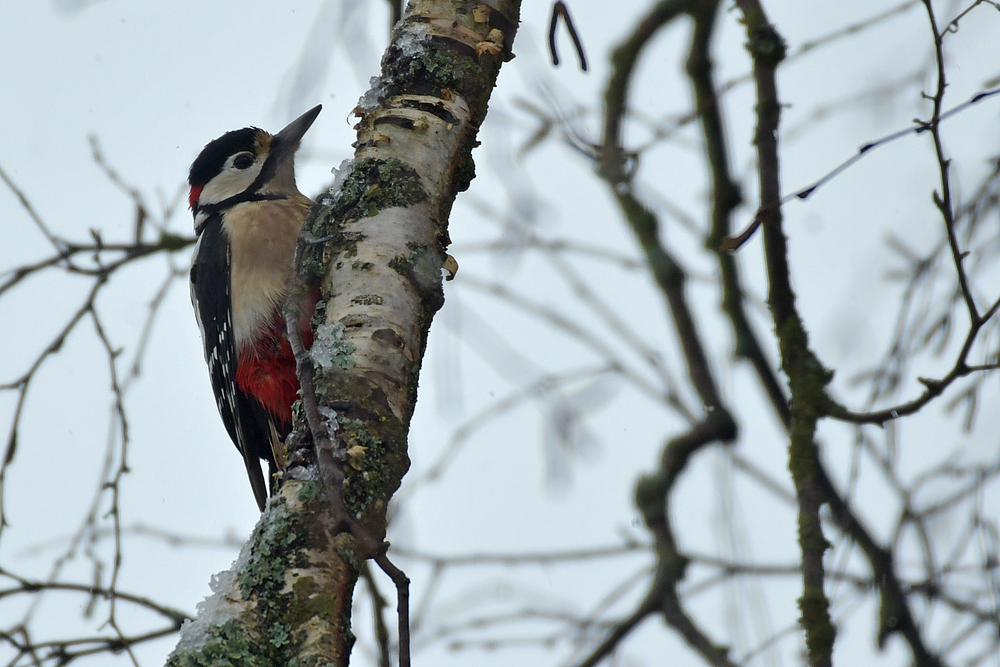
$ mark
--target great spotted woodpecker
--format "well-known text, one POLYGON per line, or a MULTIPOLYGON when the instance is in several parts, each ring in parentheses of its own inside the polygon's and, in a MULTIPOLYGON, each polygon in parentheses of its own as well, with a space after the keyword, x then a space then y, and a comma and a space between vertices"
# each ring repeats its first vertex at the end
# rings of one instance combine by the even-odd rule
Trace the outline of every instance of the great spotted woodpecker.
MULTIPOLYGON (((317 105, 275 135, 254 127, 231 131, 207 144, 191 166, 189 201, 198 238, 191 271, 191 297, 205 347, 205 355, 219 412, 230 436, 243 458, 258 506, 263 511, 268 493, 274 489, 274 473, 283 466, 281 443, 291 429, 292 405, 299 389, 294 357, 286 336, 282 313, 298 235, 312 202, 296 188, 293 161, 301 139, 322 109, 317 105), (260 460, 267 461, 269 486, 265 487, 260 460)), ((303 330, 308 332, 315 295, 303 315, 303 330)))

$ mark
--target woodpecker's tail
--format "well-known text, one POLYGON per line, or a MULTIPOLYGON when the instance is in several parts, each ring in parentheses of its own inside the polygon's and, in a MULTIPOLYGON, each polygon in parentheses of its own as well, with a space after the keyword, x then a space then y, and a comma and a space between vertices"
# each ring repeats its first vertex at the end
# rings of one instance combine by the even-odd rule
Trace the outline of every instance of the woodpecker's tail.
POLYGON ((253 453, 249 453, 244 450, 243 455, 244 461, 253 492, 260 511, 264 511, 268 496, 268 492, 263 475, 261 465, 261 460, 253 453))

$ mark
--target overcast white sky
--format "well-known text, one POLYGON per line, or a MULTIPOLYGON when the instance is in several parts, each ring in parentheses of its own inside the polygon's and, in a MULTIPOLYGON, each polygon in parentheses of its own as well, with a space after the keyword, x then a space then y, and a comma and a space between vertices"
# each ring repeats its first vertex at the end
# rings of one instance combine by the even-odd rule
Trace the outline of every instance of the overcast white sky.
MULTIPOLYGON (((376 69, 386 34, 385 3, 336 1, 134 3, 121 0, 16 2, 0 2, 0 164, 56 235, 84 242, 98 228, 107 242, 129 238, 135 207, 93 162, 88 136, 97 137, 106 159, 156 214, 179 194, 190 163, 205 143, 230 129, 253 124, 273 131, 318 102, 325 108, 306 138, 298 165, 300 190, 313 195, 330 179, 330 169, 352 154, 351 111, 376 69)), ((651 3, 577 0, 569 3, 592 65, 589 74, 578 72, 568 39, 561 40, 562 67, 549 66, 544 41, 550 2, 526 0, 513 61, 504 68, 475 156, 479 177, 455 207, 450 229, 461 270, 433 327, 411 436, 412 482, 446 451, 456 427, 545 374, 601 364, 591 351, 474 285, 495 282, 577 319, 639 368, 638 358, 595 321, 550 263, 532 252, 490 257, 474 244, 530 233, 587 243, 636 259, 639 252, 587 160, 553 140, 518 162, 517 150, 535 128, 518 100, 543 105, 543 92, 568 115, 585 106, 576 127, 596 140, 597 106, 607 75, 607 54, 651 3), (502 213, 503 225, 481 214, 485 206, 502 213)), ((652 469, 663 441, 683 424, 620 378, 567 386, 563 399, 588 415, 575 453, 545 447, 545 423, 558 401, 529 401, 489 423, 454 455, 442 480, 412 491, 389 535, 394 543, 440 554, 580 548, 618 543, 624 534, 645 538, 630 498, 637 474, 652 469)), ((807 201, 786 207, 795 285, 817 351, 838 373, 835 392, 856 401, 865 394, 847 381, 878 358, 890 337, 895 291, 884 287, 889 232, 925 250, 941 225, 930 199, 937 179, 928 137, 911 137, 881 148, 807 201)), ((184 279, 178 279, 164 301, 141 369, 128 395, 131 470, 122 485, 123 520, 199 537, 247 536, 258 516, 244 471, 216 413, 184 279)), ((90 323, 83 324, 39 376, 26 409, 17 456, 3 492, 10 526, 0 542, 0 564, 26 576, 43 577, 88 510, 103 464, 111 398, 107 370, 90 323)), ((814 118, 818 110, 919 72, 931 54, 926 18, 919 4, 866 32, 808 54, 781 70, 785 190, 810 183, 870 140, 901 128, 927 112, 917 83, 814 118)), ((722 493, 733 473, 723 453, 700 456, 674 501, 684 548, 718 553, 724 503, 750 526, 742 556, 789 563, 795 559, 794 514, 762 492, 738 485, 736 499, 722 493)), ((628 558, 615 569, 578 567, 456 573, 431 604, 428 631, 488 603, 586 610, 649 558, 628 558)), ((713 275, 714 262, 661 202, 668 197, 702 226, 706 217, 706 186, 698 134, 690 129, 642 158, 639 183, 664 220, 665 235, 694 275, 713 275)), ((19 375, 78 305, 90 283, 55 273, 35 277, 0 300, 0 384, 19 375)), ((127 538, 120 588, 193 613, 212 574, 229 566, 234 549, 174 548, 140 535, 127 538)), ((690 286, 725 395, 741 419, 740 451, 781 477, 785 445, 747 370, 728 363, 729 329, 712 312, 718 295, 696 279, 690 286)), ((643 274, 576 257, 571 266, 675 369, 681 368, 661 300, 643 274)), ((1000 76, 1000 12, 983 4, 949 38, 950 108, 1000 76)), ((690 93, 683 72, 687 25, 668 29, 644 56, 632 99, 638 112, 659 119, 689 111, 690 93)), ((131 361, 149 304, 170 269, 159 257, 118 275, 97 303, 113 342, 131 361)), ((811 40, 896 6, 898 2, 773 0, 764 4, 793 51, 811 40)), ((995 97, 948 123, 945 137, 966 193, 997 151, 1000 103, 995 97)), ((996 389, 975 433, 964 437, 939 414, 914 422, 901 461, 915 470, 962 439, 969 457, 997 451, 996 389)), ((748 199, 734 224, 749 222, 754 206, 752 87, 743 84, 724 99, 733 164, 748 199)), ((0 271, 44 257, 49 246, 8 187, 0 187, 0 271)), ((450 652, 440 641, 417 653, 415 664, 559 664, 569 656, 565 644, 552 651, 531 644, 505 652, 450 652)), ((653 619, 626 648, 622 664, 699 665, 678 639, 653 619)), ((719 82, 745 73, 749 66, 736 10, 723 12, 716 40, 719 82)), ((839 664, 865 664, 872 652, 873 608, 866 602, 843 628, 839 664)), ((79 600, 51 596, 39 611, 47 634, 62 636, 81 624, 79 600)), ((775 630, 794 620, 797 583, 768 583, 769 621, 775 630)), ((700 597, 694 608, 719 641, 733 642, 719 613, 723 597, 700 597)), ((822 434, 838 476, 848 461, 848 430, 825 425, 822 434)), ((745 278, 759 296, 764 292, 758 239, 741 251, 745 278)), ((138 649, 142 664, 160 664, 175 642, 170 638, 138 649)), ((63 578, 88 583, 94 575, 83 557, 68 564, 63 578)), ((793 640, 758 665, 797 665, 793 640)), ((23 600, 0 598, 0 626, 23 614, 23 600)), ((857 501, 879 503, 885 488, 866 478, 857 501)), ((166 223, 175 233, 190 233, 190 215, 180 207, 166 223)), ((429 569, 408 564, 417 597, 426 586, 429 569)), ((15 396, 0 392, 0 424, 8 423, 15 396)), ((892 643, 885 664, 904 664, 906 652, 892 643)), ((878 532, 893 516, 888 509, 868 517, 878 532)), ((918 374, 935 376, 947 363, 929 360, 918 374)), ((501 636, 538 636, 527 624, 501 636)), ((357 615, 358 635, 369 636, 367 614, 357 615)), ((375 664, 360 643, 355 664, 375 664)), ((646 136, 635 128, 626 137, 635 146, 646 136)), ((942 9, 951 18, 969 3, 942 9)))

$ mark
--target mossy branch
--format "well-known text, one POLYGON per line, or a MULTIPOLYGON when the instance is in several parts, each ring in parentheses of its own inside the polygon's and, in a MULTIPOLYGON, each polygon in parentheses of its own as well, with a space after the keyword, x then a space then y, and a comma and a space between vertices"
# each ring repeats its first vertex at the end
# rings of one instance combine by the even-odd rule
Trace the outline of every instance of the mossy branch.
MULTIPOLYGON (((781 207, 772 207, 763 214, 762 223, 766 267, 769 285, 768 304, 779 340, 782 368, 788 378, 790 390, 789 467, 797 494, 799 543, 802 559, 803 593, 799 601, 801 624, 805 633, 809 665, 813 667, 831 667, 836 631, 829 614, 829 602, 824 591, 825 573, 823 559, 829 545, 824 536, 819 511, 823 501, 817 485, 821 467, 815 435, 818 420, 826 415, 829 404, 824 388, 832 377, 809 348, 808 336, 797 310, 791 282, 781 207)), ((758 155, 759 197, 762 203, 779 201, 781 195, 778 146, 778 129, 781 108, 777 92, 775 70, 786 54, 785 41, 770 23, 759 0, 737 0, 746 26, 747 47, 752 59, 757 95, 757 123, 754 140, 758 155)))

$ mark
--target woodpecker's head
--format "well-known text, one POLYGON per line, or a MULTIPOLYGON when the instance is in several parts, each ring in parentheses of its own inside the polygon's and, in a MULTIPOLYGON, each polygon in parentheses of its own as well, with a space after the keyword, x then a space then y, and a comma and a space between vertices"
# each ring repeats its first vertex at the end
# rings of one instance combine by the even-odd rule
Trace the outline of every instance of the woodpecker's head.
POLYGON ((294 157, 302 137, 321 111, 321 104, 306 112, 275 135, 254 127, 231 131, 207 144, 191 166, 188 182, 190 186, 189 203, 195 218, 196 230, 212 213, 244 201, 274 198, 297 192, 294 173, 294 157))

